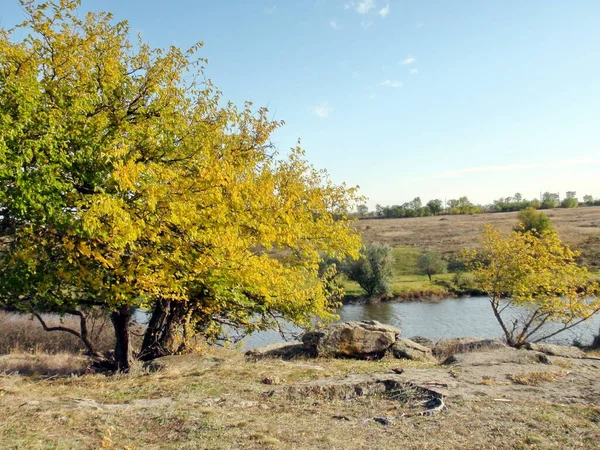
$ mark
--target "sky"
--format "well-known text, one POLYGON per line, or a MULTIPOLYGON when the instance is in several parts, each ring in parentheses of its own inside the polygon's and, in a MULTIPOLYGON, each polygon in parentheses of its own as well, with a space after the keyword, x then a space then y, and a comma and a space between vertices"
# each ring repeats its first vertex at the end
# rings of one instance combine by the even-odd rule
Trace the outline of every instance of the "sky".
MULTIPOLYGON (((116 20, 128 20, 132 31, 157 48, 175 45, 186 49, 200 40, 205 43, 199 55, 209 60, 205 73, 223 93, 224 98, 238 104, 250 99, 256 107, 268 106, 272 118, 287 123, 272 138, 283 154, 300 139, 308 160, 317 168, 326 168, 334 182, 359 185, 370 206, 400 204, 419 196, 425 202, 432 198, 449 199, 465 195, 481 205, 519 192, 529 200, 542 192, 576 191, 580 200, 586 193, 600 198, 600 3, 596 0, 454 0, 387 0, 171 0, 83 0, 83 9, 112 11, 116 20)), ((1 0, 0 27, 10 27, 25 18, 17 0, 1 0)))

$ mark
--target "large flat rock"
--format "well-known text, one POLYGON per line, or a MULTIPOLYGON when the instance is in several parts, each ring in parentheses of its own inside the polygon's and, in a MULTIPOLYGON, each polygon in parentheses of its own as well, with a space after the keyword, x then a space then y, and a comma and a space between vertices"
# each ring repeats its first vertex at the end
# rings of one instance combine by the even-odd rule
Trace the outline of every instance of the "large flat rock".
POLYGON ((273 395, 283 395, 291 399, 320 398, 330 400, 338 399, 345 400, 376 395, 389 395, 399 400, 410 398, 420 398, 447 394, 433 387, 409 381, 400 375, 385 373, 373 373, 369 374, 352 375, 341 377, 334 377, 298 383, 269 393, 273 395))
POLYGON ((525 350, 519 350, 508 347, 504 349, 491 350, 484 352, 475 352, 455 354, 448 357, 443 363, 449 365, 472 366, 489 366, 501 364, 552 364, 546 354, 540 352, 525 350))
POLYGON ((301 342, 296 341, 294 342, 278 343, 248 350, 245 354, 249 359, 277 358, 281 358, 287 360, 307 355, 308 351, 301 342))
POLYGON ((398 338, 394 344, 390 348, 392 354, 397 358, 428 362, 437 362, 437 360, 433 357, 431 349, 427 347, 408 339, 402 338, 398 338))
POLYGON ((546 344, 538 344, 530 343, 526 345, 526 349, 544 353, 548 355, 566 358, 572 358, 577 359, 586 358, 586 353, 577 347, 573 346, 566 346, 546 344))
POLYGON ((346 322, 334 324, 312 331, 305 333, 302 338, 305 348, 313 354, 322 357, 346 357, 363 359, 383 356, 390 348, 400 334, 401 329, 375 321, 364 321, 362 322, 346 322))

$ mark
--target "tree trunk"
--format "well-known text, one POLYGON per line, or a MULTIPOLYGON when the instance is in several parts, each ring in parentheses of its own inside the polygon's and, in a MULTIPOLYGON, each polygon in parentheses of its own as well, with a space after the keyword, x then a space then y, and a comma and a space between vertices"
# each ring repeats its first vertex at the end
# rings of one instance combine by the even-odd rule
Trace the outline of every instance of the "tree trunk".
POLYGON ((146 361, 162 356, 165 354, 160 340, 170 308, 170 301, 160 299, 155 304, 145 332, 140 353, 140 359, 146 361))
POLYGON ((114 357, 117 371, 122 372, 128 372, 130 368, 131 350, 129 343, 129 326, 132 314, 131 308, 127 306, 123 306, 111 313, 111 321, 112 321, 115 333, 115 352, 114 357))
POLYGON ((145 333, 140 354, 140 359, 147 361, 163 356, 175 354, 185 349, 185 342, 175 348, 175 340, 177 333, 184 325, 187 310, 186 305, 182 302, 174 302, 166 300, 158 300, 155 305, 145 333))

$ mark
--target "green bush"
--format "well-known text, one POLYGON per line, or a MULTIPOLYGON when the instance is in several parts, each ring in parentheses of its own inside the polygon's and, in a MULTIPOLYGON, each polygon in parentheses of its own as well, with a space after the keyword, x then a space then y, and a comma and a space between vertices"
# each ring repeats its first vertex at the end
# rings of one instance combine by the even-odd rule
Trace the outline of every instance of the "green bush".
POLYGON ((393 273, 394 258, 390 246, 375 243, 369 244, 362 250, 360 258, 347 264, 344 270, 348 278, 358 283, 361 287, 369 296, 380 295, 385 295, 390 293, 390 283, 393 273))
POLYGON ((546 231, 549 231, 553 229, 550 219, 545 213, 536 211, 534 208, 526 208, 518 213, 518 224, 513 229, 518 232, 526 232, 531 231, 539 237, 546 231))

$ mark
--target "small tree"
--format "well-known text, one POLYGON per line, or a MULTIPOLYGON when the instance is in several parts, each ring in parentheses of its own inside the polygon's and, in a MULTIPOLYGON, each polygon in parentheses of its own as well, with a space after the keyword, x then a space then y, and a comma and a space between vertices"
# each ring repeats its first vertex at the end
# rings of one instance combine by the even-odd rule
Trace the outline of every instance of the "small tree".
POLYGON ((443 273, 447 272, 447 263, 439 254, 431 250, 424 251, 418 256, 417 266, 420 272, 428 276, 430 283, 432 280, 432 275, 443 273))
POLYGON ((530 232, 539 237, 543 233, 553 229, 550 219, 545 213, 536 211, 533 207, 528 207, 518 213, 517 217, 518 219, 518 224, 512 229, 517 232, 530 232))
POLYGON ((356 208, 356 210, 358 217, 365 218, 363 217, 368 217, 369 213, 369 210, 367 205, 365 204, 359 204, 356 208))
POLYGON ((431 199, 427 204, 427 206, 431 212, 432 215, 437 215, 442 209, 442 201, 438 199, 431 199))
POLYGON ((566 193, 566 197, 561 203, 561 207, 566 208, 574 208, 580 205, 579 204, 577 197, 576 199, 576 192, 574 191, 567 191, 566 193))
POLYGON ((482 254, 475 251, 466 253, 470 261, 469 268, 473 270, 476 283, 489 297, 493 312, 503 330, 507 343, 512 346, 519 347, 529 342, 536 342, 552 337, 589 319, 600 310, 599 287, 597 283, 590 283, 587 269, 577 265, 575 258, 579 255, 567 246, 563 245, 555 231, 545 231, 539 239, 533 232, 513 232, 508 236, 503 236, 499 230, 488 224, 484 230, 482 254), (560 324, 558 328, 546 329, 545 325, 551 323, 560 324))
POLYGON ((549 209, 556 208, 559 204, 560 203, 559 199, 559 195, 560 194, 556 193, 545 192, 542 197, 542 203, 541 207, 545 209, 549 209))
POLYGON ((391 248, 387 245, 375 244, 368 244, 363 250, 359 259, 351 262, 346 266, 344 271, 348 278, 358 283, 365 291, 369 296, 389 294, 390 288, 389 283, 393 274, 393 269, 394 259, 391 248))

